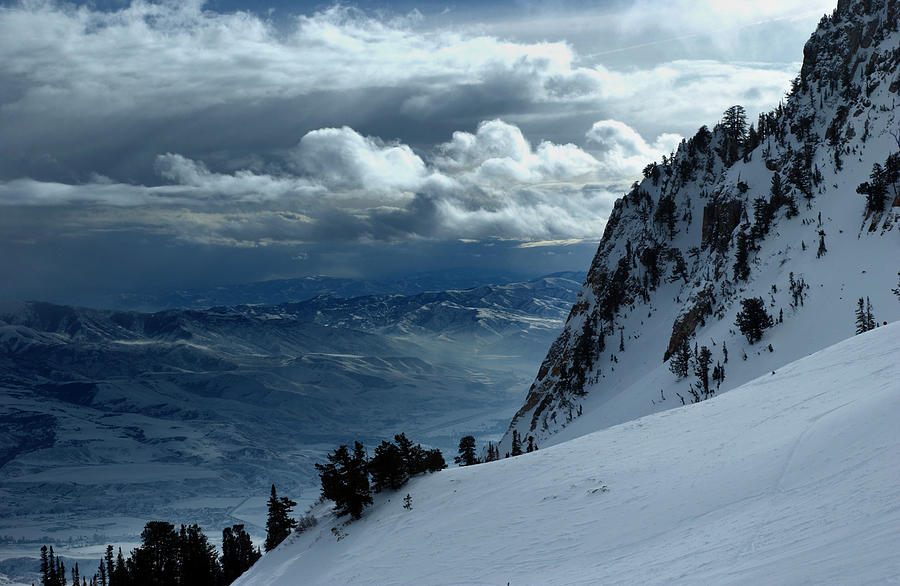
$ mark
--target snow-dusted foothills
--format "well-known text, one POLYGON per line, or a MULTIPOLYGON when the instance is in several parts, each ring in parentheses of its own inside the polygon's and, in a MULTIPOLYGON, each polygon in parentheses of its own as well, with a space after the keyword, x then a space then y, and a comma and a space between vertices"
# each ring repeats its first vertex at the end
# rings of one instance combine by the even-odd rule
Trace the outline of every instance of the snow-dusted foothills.
POLYGON ((321 297, 303 302, 147 313, 82 309, 41 303, 21 303, 0 305, 0 584, 4 574, 31 583, 26 564, 8 560, 36 556, 42 544, 55 545, 56 553, 81 559, 83 568, 94 567, 107 543, 134 543, 148 519, 199 524, 214 540, 224 527, 243 522, 255 537, 264 536, 265 500, 272 483, 305 506, 319 494, 314 464, 336 445, 358 438, 370 446, 401 431, 447 453, 464 433, 500 435, 527 379, 565 318, 584 273, 573 273, 502 285, 410 295, 380 295, 349 299, 321 297))
POLYGON ((900 305, 892 294, 900 264, 900 161, 894 153, 900 152, 900 9, 895 1, 840 1, 834 13, 825 17, 804 48, 802 69, 785 101, 748 126, 740 107, 731 108, 711 131, 703 127, 671 156, 645 167, 644 178, 616 203, 583 287, 561 333, 549 351, 526 398, 499 447, 501 455, 510 450, 513 431, 542 447, 697 399, 705 396, 694 371, 705 346, 709 351, 709 375, 720 374, 710 389, 720 393, 853 334, 858 299, 868 299, 875 323, 900 319, 900 305), (752 345, 734 323, 745 299, 758 298, 775 323, 752 345), (669 370, 680 349, 685 366, 680 379, 669 370), (876 198, 861 192, 866 182, 879 184, 876 198))
POLYGON ((414 478, 400 493, 380 494, 361 520, 346 524, 321 506, 319 526, 292 537, 260 560, 237 584, 249 585, 538 584, 883 584, 900 579, 900 559, 895 553, 900 534, 900 514, 895 497, 900 489, 900 430, 900 324, 892 324, 853 338, 778 369, 715 399, 638 419, 523 456, 414 478), (404 494, 409 493, 412 509, 403 508, 404 494))

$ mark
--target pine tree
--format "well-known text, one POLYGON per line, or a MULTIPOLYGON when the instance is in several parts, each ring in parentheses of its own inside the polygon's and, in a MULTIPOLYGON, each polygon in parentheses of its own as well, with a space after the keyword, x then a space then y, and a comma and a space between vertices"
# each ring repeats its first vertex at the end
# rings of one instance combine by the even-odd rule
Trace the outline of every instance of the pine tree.
POLYGON ((697 377, 698 381, 705 396, 710 395, 709 386, 709 366, 711 362, 712 354, 708 347, 704 346, 701 346, 696 356, 694 372, 697 377))
POLYGON ((435 448, 425 451, 425 468, 427 472, 434 472, 439 471, 447 467, 447 465, 440 450, 435 448))
POLYGON ((59 561, 56 559, 52 545, 50 546, 49 551, 47 581, 48 586, 59 586, 60 580, 58 575, 59 567, 59 561))
POLYGON ((365 449, 362 443, 356 441, 354 444, 354 450, 347 473, 350 489, 349 494, 350 498, 346 508, 353 519, 359 519, 365 506, 372 504, 367 466, 367 459, 365 449))
POLYGON ((125 586, 131 583, 127 565, 121 549, 119 547, 117 555, 115 568, 109 579, 110 581, 110 586, 125 586))
POLYGON ((527 443, 526 452, 529 453, 533 452, 537 449, 534 443, 534 437, 530 435, 529 435, 527 439, 527 443))
POLYGON ((249 535, 244 529, 244 525, 238 524, 228 528, 224 528, 223 533, 221 562, 222 570, 222 578, 225 585, 229 585, 250 568, 261 556, 259 549, 254 549, 249 535))
POLYGON ((101 562, 101 568, 100 572, 101 580, 101 586, 113 586, 112 583, 115 566, 113 546, 108 544, 104 558, 101 562))
POLYGON ((687 338, 684 338, 676 349, 670 359, 669 366, 670 371, 675 375, 678 381, 688 376, 691 354, 690 346, 687 338))
POLYGON ((873 313, 872 306, 868 296, 866 299, 866 306, 865 317, 866 325, 868 330, 873 330, 876 326, 876 322, 873 313))
POLYGON ((772 318, 765 310, 765 303, 761 297, 747 298, 741 300, 742 310, 737 315, 735 323, 747 338, 750 345, 761 339, 763 330, 768 328, 774 325, 772 318))
POLYGON ((484 461, 487 462, 491 462, 499 459, 499 455, 498 448, 492 443, 494 442, 489 442, 487 448, 487 454, 484 461))
POLYGON ((458 456, 454 458, 454 462, 462 466, 470 466, 478 463, 475 450, 476 443, 474 436, 468 435, 460 439, 458 447, 458 456))
POLYGON ((724 112, 722 124, 725 131, 725 138, 723 158, 726 165, 730 165, 738 159, 740 154, 740 148, 745 144, 747 129, 746 112, 742 105, 733 105, 724 112))
POLYGON ((372 503, 368 475, 367 459, 364 446, 358 440, 354 445, 354 450, 351 456, 346 444, 341 446, 327 456, 329 463, 324 465, 320 464, 314 465, 319 472, 322 485, 322 496, 334 502, 337 516, 349 515, 354 519, 359 519, 365 506, 372 503))
POLYGON ((40 569, 41 581, 42 586, 50 586, 50 564, 48 554, 48 549, 46 545, 41 547, 40 569))
POLYGON ((823 230, 820 230, 819 233, 820 238, 819 245, 817 252, 817 259, 827 253, 827 249, 825 245, 825 239, 824 241, 825 233, 823 230))
POLYGON ((201 586, 217 586, 221 580, 221 569, 215 547, 209 543, 208 539, 197 524, 186 526, 182 523, 179 535, 179 583, 201 586))
POLYGON ((735 280, 746 280, 750 273, 750 268, 748 263, 749 257, 749 239, 745 232, 741 231, 737 235, 736 258, 733 270, 733 275, 735 280))
POLYGON ((142 585, 153 586, 163 586, 178 583, 179 569, 179 538, 172 524, 164 521, 151 521, 146 524, 141 536, 142 542, 141 546, 135 549, 129 559, 129 574, 136 577, 142 585))
POLYGON ((867 318, 864 306, 864 299, 860 296, 857 303, 857 308, 855 313, 856 317, 856 330, 855 332, 857 335, 868 331, 868 327, 867 318))
POLYGON ((518 431, 514 428, 512 436, 511 453, 513 457, 521 455, 523 453, 521 445, 521 442, 518 431))
POLYGON ((266 539, 264 547, 267 552, 275 548, 289 535, 291 531, 296 525, 296 521, 289 516, 293 508, 297 503, 285 497, 278 498, 274 483, 271 488, 271 494, 267 504, 268 508, 266 527, 267 533, 266 539))
POLYGON ((372 477, 372 488, 377 493, 385 489, 396 490, 404 485, 408 479, 406 464, 400 450, 397 445, 383 440, 380 445, 375 448, 373 457, 367 466, 372 477))

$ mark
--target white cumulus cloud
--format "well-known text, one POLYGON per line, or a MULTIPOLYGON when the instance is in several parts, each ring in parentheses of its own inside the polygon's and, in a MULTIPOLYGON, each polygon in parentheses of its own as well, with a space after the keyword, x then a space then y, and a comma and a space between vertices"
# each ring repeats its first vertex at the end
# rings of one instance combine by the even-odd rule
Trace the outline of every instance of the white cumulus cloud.
POLYGON ((400 143, 386 144, 375 138, 363 136, 347 126, 340 128, 325 128, 312 131, 303 136, 293 154, 293 161, 296 167, 328 187, 337 190, 352 190, 361 189, 389 194, 399 191, 414 191, 420 188, 430 174, 424 162, 409 146, 400 143))
POLYGON ((675 150, 682 137, 676 134, 666 133, 657 137, 653 143, 649 143, 636 131, 625 123, 615 120, 603 120, 595 123, 586 134, 587 141, 599 152, 597 156, 609 174, 622 178, 637 176, 648 163, 657 160, 675 150))

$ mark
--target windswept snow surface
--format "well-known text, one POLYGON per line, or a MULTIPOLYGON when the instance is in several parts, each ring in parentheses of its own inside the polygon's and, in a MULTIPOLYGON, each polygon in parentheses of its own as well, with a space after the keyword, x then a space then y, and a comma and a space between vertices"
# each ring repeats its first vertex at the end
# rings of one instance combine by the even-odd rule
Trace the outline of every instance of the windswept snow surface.
POLYGON ((398 493, 380 495, 361 520, 346 525, 323 508, 318 526, 285 542, 267 555, 238 582, 240 586, 311 584, 515 584, 886 584, 900 581, 900 425, 900 324, 892 324, 853 338, 782 367, 720 397, 641 418, 526 455, 472 467, 451 469, 416 479, 398 493), (408 491, 413 509, 405 510, 401 504, 408 491))

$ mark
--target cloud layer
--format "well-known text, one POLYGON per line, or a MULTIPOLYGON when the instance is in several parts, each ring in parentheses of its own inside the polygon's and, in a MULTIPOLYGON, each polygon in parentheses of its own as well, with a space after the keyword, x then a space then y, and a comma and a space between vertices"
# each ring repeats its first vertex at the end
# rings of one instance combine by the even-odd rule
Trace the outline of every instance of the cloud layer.
MULTIPOLYGON (((743 62, 702 52, 696 6, 681 2, 678 9, 692 14, 684 40, 656 41, 682 15, 658 0, 625 9, 614 3, 586 11, 582 3, 517 3, 514 14, 486 5, 487 21, 474 23, 458 14, 374 14, 343 5, 299 15, 216 12, 199 0, 134 1, 111 11, 47 0, 25 0, 0 6, 0 212, 0 245, 22 259, 15 271, 52 266, 60 249, 89 251, 81 261, 137 250, 144 241, 202 250, 207 246, 233 250, 291 248, 290 258, 304 258, 307 248, 451 241, 590 241, 599 238, 612 203, 650 161, 658 158, 702 124, 714 124, 726 107, 742 102, 750 115, 776 104, 798 69, 799 47, 785 59, 743 62), (621 59, 633 51, 623 45, 660 47, 632 62, 621 59), (614 60, 590 52, 606 39, 614 39, 614 60), (666 23, 646 14, 666 14, 666 23)), ((740 2, 720 18, 730 26, 783 16, 774 3, 740 2)), ((710 15, 723 9, 707 2, 710 15)))

